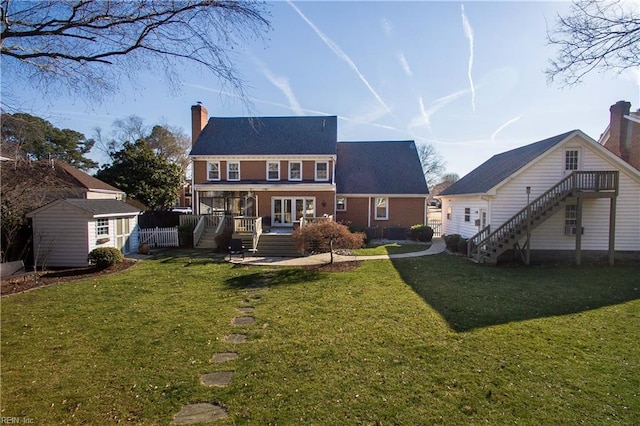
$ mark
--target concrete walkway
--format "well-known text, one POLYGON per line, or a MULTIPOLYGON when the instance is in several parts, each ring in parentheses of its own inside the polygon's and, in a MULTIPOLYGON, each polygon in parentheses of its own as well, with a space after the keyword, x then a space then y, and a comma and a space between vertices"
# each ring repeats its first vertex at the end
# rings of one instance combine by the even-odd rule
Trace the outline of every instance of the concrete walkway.
MULTIPOLYGON (((295 258, 279 257, 251 257, 246 255, 244 259, 237 257, 232 257, 231 262, 236 264, 251 265, 299 266, 309 266, 326 264, 330 262, 330 253, 322 253, 320 254, 295 258)), ((432 245, 427 249, 421 251, 398 254, 368 256, 344 255, 334 254, 334 262, 341 262, 390 259, 395 259, 419 257, 441 253, 445 250, 445 244, 442 239, 438 238, 432 240, 432 245)))

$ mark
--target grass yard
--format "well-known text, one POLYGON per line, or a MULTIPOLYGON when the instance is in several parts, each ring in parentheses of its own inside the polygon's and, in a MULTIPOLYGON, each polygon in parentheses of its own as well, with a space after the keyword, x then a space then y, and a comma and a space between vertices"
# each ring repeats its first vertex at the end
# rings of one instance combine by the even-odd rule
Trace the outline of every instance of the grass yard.
POLYGON ((421 258, 364 262, 359 268, 346 272, 246 267, 177 258, 143 262, 120 274, 48 287, 2 299, 1 360, 2 373, 1 416, 29 418, 36 424, 168 424, 184 403, 215 402, 229 409, 229 418, 215 424, 571 424, 640 424, 640 268, 636 265, 619 266, 483 267, 451 255, 443 254, 421 258), (199 374, 234 369, 232 384, 224 388, 208 388, 199 383, 199 374), (237 306, 255 306, 255 325, 232 327, 237 306), (225 364, 209 363, 215 352, 238 351, 240 358, 225 364), (247 287, 268 279, 270 290, 250 299, 246 294, 247 287), (249 342, 242 344, 225 343, 224 336, 241 331, 249 334, 249 342))
POLYGON ((410 244, 388 243, 381 244, 369 245, 367 247, 359 249, 353 249, 352 251, 355 255, 364 256, 370 256, 394 254, 399 254, 415 252, 426 250, 431 244, 410 244))

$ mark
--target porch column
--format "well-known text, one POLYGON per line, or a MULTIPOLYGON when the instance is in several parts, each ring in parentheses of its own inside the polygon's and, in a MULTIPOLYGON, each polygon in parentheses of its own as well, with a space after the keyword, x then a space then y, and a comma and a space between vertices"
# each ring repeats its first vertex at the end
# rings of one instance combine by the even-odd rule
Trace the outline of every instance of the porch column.
POLYGON ((577 198, 576 213, 576 254, 575 252, 576 259, 576 263, 578 266, 581 265, 581 251, 582 229, 582 219, 583 201, 583 197, 579 194, 577 198))
POLYGON ((610 205, 609 230, 608 260, 609 265, 612 266, 614 265, 615 249, 615 236, 616 214, 616 203, 617 197, 615 196, 611 198, 610 205))

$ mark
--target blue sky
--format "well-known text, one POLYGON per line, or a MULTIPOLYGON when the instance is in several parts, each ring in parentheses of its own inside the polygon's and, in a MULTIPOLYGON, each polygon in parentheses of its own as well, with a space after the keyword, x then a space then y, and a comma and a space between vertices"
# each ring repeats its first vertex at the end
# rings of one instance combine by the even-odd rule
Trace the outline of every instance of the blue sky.
MULTIPOLYGON (((580 85, 568 88, 548 83, 544 71, 556 50, 546 42, 546 30, 554 25, 556 14, 567 12, 568 2, 358 2, 270 2, 272 31, 263 40, 252 42, 232 54, 252 100, 251 111, 232 94, 228 94, 215 78, 190 69, 182 70, 182 87, 176 94, 167 90, 164 82, 155 76, 142 73, 138 88, 107 99, 102 105, 90 105, 78 98, 43 96, 26 89, 19 93, 23 109, 46 118, 59 127, 69 127, 91 137, 96 126, 108 131, 113 120, 133 114, 140 115, 149 126, 164 121, 190 132, 190 106, 200 100, 215 116, 276 116, 325 114, 338 116, 338 140, 409 140, 433 144, 446 162, 446 170, 462 176, 495 154, 578 128, 597 140, 608 124, 609 106, 619 100, 631 101, 633 110, 640 107, 640 73, 637 69, 621 75, 592 74, 580 85)), ((104 161, 97 151, 92 157, 104 161)))

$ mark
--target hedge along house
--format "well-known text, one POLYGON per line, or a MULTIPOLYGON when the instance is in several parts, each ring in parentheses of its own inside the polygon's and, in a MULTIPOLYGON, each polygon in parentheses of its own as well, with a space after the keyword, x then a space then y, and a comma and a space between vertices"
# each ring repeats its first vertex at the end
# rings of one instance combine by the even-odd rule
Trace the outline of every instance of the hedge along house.
POLYGON ((526 264, 532 259, 542 260, 574 257, 579 265, 583 254, 606 258, 613 265, 615 255, 639 257, 640 250, 640 172, 579 130, 575 130, 493 156, 441 193, 443 234, 458 234, 469 239, 468 255, 478 262, 495 264, 502 255, 520 253, 526 264))
POLYGON ((33 245, 36 264, 42 267, 83 267, 88 265, 87 255, 94 249, 100 247, 116 247, 125 254, 136 252, 139 244, 137 220, 140 210, 120 200, 112 199, 59 199, 28 213, 27 217, 32 219, 33 245))
MULTIPOLYGON (((427 189, 413 142, 360 142, 346 143, 337 141, 337 116, 328 116, 208 118, 208 112, 202 104, 192 106, 192 158, 194 213, 200 217, 194 231, 194 244, 198 247, 214 246, 212 235, 219 235, 227 226, 236 236, 244 238, 245 245, 264 255, 278 255, 278 250, 267 250, 267 241, 274 239, 273 233, 289 236, 294 227, 320 220, 345 220, 364 226, 391 224, 407 227, 424 223, 424 211, 427 189), (391 197, 406 197, 405 192, 391 193, 389 185, 376 187, 380 180, 371 180, 371 175, 379 175, 380 166, 377 159, 385 159, 393 169, 396 155, 391 148, 401 146, 405 155, 412 154, 415 158, 403 167, 415 167, 422 176, 418 214, 412 216, 400 213, 407 205, 390 201, 391 197), (365 173, 348 174, 345 170, 358 167, 371 168, 365 173), (365 185, 359 186, 345 182, 352 179, 368 179, 365 185), (376 199, 384 204, 378 206, 378 216, 372 204, 376 199), (342 192, 338 200, 336 194, 338 187, 342 192), (357 150, 348 147, 359 145, 357 150)), ((385 173, 397 180, 403 176, 385 173)))

